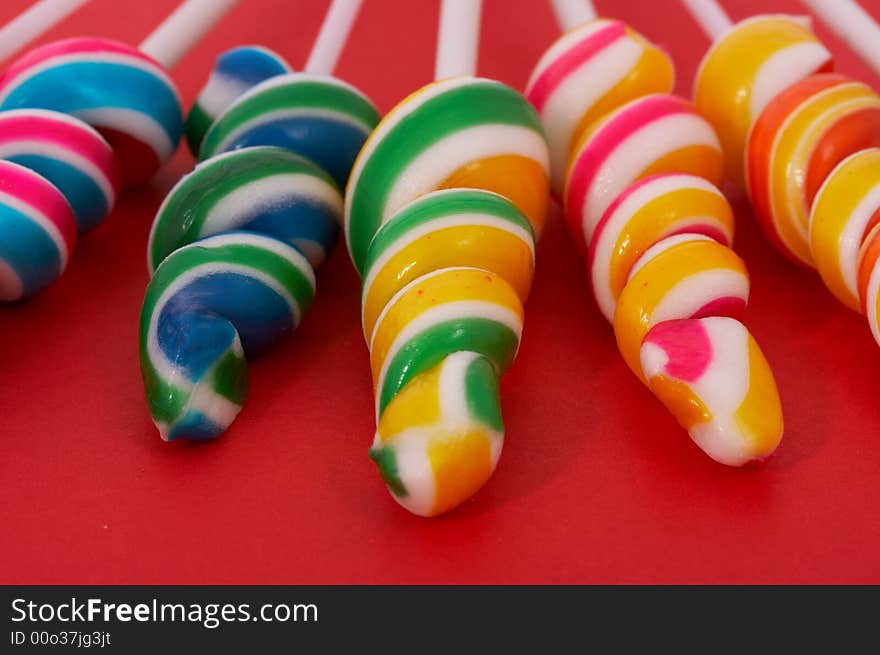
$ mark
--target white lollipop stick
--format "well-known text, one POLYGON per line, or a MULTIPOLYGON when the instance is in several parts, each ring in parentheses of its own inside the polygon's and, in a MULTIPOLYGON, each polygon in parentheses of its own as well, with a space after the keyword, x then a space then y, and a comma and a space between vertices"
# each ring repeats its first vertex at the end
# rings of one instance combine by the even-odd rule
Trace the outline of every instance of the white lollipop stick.
POLYGON ((593 3, 589 0, 551 0, 551 5, 553 9, 560 31, 564 33, 572 30, 579 25, 597 19, 597 13, 593 3))
POLYGON ((362 4, 362 0, 333 0, 322 24, 319 34, 310 54, 304 70, 309 73, 331 75, 335 69, 341 54, 362 4))
POLYGON ((212 28, 216 22, 240 0, 185 0, 177 9, 156 28, 140 45, 140 50, 160 63, 169 70, 212 28))
POLYGON ((880 75, 880 27, 868 13, 852 0, 803 0, 804 4, 816 14, 866 63, 873 69, 876 74, 880 75))
POLYGON ((708 37, 713 41, 729 30, 732 26, 732 21, 721 5, 715 0, 682 0, 682 2, 699 25, 708 37))
POLYGON ((435 80, 450 77, 475 75, 476 68, 482 0, 442 0, 435 69, 435 80))
POLYGON ((26 10, 0 29, 0 61, 4 60, 49 30, 82 5, 89 0, 39 0, 26 10))

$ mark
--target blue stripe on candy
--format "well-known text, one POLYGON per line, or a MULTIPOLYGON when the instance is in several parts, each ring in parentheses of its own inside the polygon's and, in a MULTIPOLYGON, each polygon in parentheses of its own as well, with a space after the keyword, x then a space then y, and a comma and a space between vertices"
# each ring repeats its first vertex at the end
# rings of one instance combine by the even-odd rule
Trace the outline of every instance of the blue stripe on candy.
POLYGON ((22 81, 3 101, 0 109, 33 108, 43 108, 76 115, 78 111, 99 108, 120 108, 135 111, 149 116, 158 122, 166 133, 172 144, 177 144, 183 130, 183 119, 175 92, 160 78, 147 71, 122 64, 106 62, 82 62, 74 61, 49 68, 22 81))
POLYGON ((166 438, 169 441, 179 438, 184 438, 194 440, 209 440, 214 438, 223 432, 227 426, 219 426, 208 418, 201 412, 194 410, 188 410, 184 415, 175 420, 173 424, 170 428, 166 438))
POLYGON ((296 248, 294 241, 304 240, 316 243, 326 252, 333 247, 339 231, 339 224, 332 209, 322 203, 305 200, 298 195, 279 201, 273 201, 272 205, 254 207, 253 214, 243 216, 243 223, 237 228, 272 236, 296 248))
POLYGON ((162 308, 158 321, 157 339, 160 348, 168 360, 185 370, 192 381, 197 381, 229 350, 234 339, 234 329, 238 334, 247 357, 265 350, 295 327, 289 306, 282 296, 256 279, 234 272, 219 272, 194 280, 171 297, 162 308))
POLYGON ((0 258, 15 270, 22 282, 24 298, 31 295, 53 282, 62 273, 60 255, 55 243, 44 230, 27 216, 15 209, 6 205, 0 204, 0 258))
POLYGON ((60 190, 73 209, 79 233, 93 228, 107 215, 109 208, 104 194, 101 189, 90 176, 70 164, 53 158, 30 154, 23 154, 8 157, 7 159, 33 170, 48 180, 60 190))
POLYGON ((360 150, 366 140, 368 133, 353 125, 329 118, 310 116, 282 117, 244 130, 224 145, 224 151, 253 146, 276 146, 288 149, 311 160, 326 171, 341 188, 345 188, 349 173, 360 150))
POLYGON ((216 60, 215 73, 241 86, 243 90, 247 89, 265 80, 275 76, 291 72, 290 67, 278 56, 261 48, 249 46, 241 46, 222 53, 216 60))

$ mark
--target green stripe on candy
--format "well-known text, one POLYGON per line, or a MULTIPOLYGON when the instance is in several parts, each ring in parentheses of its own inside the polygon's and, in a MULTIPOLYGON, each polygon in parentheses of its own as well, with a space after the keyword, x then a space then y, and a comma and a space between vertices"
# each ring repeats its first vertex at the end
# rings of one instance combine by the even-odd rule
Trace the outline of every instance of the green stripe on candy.
POLYGON ((465 214, 482 214, 508 221, 514 225, 525 230, 528 234, 533 235, 531 226, 519 210, 508 199, 493 193, 472 189, 455 189, 430 194, 411 203, 395 214, 394 219, 381 226, 370 244, 365 265, 364 279, 368 278, 374 264, 391 247, 410 232, 431 221, 446 217, 452 218, 465 214))
POLYGON ((207 113, 198 101, 192 107, 186 119, 184 129, 187 142, 190 152, 197 154, 203 137, 210 127, 214 118, 207 113))
POLYGON ((464 85, 453 87, 430 99, 396 123, 375 146, 369 159, 364 163, 350 196, 348 239, 353 261, 362 275, 366 269, 366 258, 369 245, 381 223, 381 217, 391 189, 414 159, 435 143, 457 132, 480 125, 513 125, 527 128, 543 135, 539 118, 533 107, 515 90, 499 82, 476 79, 464 85))
MULTIPOLYGON (((150 323, 160 299, 167 289, 177 281, 179 277, 200 266, 222 264, 252 268, 273 279, 294 298, 299 308, 301 317, 307 311, 314 297, 314 290, 310 278, 291 261, 275 252, 250 243, 230 243, 220 246, 196 245, 177 250, 162 262, 148 285, 140 318, 139 330, 140 338, 140 357, 147 397, 151 403, 151 411, 155 419, 170 422, 178 415, 189 398, 189 391, 176 387, 163 379, 150 360, 147 348, 150 323), (161 399, 162 406, 156 405, 153 399, 161 399)), ((236 403, 244 399, 239 390, 237 366, 244 366, 243 362, 225 362, 221 359, 213 372, 217 386, 215 390, 236 403)))
POLYGON ((265 146, 238 150, 201 163, 172 189, 156 216, 152 230, 149 255, 151 267, 155 268, 171 253, 181 247, 199 239, 202 228, 217 204, 237 189, 260 179, 287 174, 299 174, 312 176, 336 189, 336 184, 329 175, 309 161, 285 149, 265 146))
POLYGON ((472 417, 484 423, 497 432, 503 432, 504 428, 500 405, 500 399, 497 372, 489 361, 483 357, 478 357, 469 364, 465 376, 465 393, 469 410, 472 417))
POLYGON ((484 356, 501 375, 513 361, 518 345, 518 335, 507 326, 489 319, 479 318, 460 318, 433 325, 412 338, 397 351, 387 369, 379 397, 379 416, 383 413, 389 402, 410 380, 440 363, 446 357, 458 351, 473 351, 484 356))
POLYGON ((399 476, 395 451, 392 445, 370 447, 369 456, 377 466, 380 472, 381 477, 391 491, 398 497, 406 497, 407 491, 402 481, 399 476))
POLYGON ((294 109, 311 109, 346 114, 363 125, 365 132, 369 133, 381 118, 371 103, 357 91, 333 78, 320 79, 302 74, 291 74, 284 77, 284 81, 279 83, 280 78, 274 78, 259 85, 229 107, 211 127, 202 141, 199 158, 203 160, 215 155, 223 141, 246 124, 258 120, 265 114, 276 111, 288 111, 294 109))

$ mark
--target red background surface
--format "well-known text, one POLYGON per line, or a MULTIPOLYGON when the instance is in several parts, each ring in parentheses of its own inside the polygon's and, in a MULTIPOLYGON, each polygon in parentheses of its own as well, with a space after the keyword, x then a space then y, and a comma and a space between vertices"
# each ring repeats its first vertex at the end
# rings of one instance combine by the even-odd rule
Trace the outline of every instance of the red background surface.
MULTIPOLYGON (((45 293, 24 305, 0 307, 0 583, 613 583, 880 582, 880 421, 877 406, 880 355, 864 320, 835 301, 815 275, 787 264, 764 242, 742 198, 733 197, 739 220, 736 248, 751 268, 753 287, 748 322, 776 372, 786 416, 786 435, 776 455, 762 466, 731 470, 708 459, 624 365, 588 288, 585 272, 556 210, 538 250, 538 269, 519 358, 501 383, 507 438, 499 469, 478 496, 444 518, 425 520, 410 515, 392 502, 366 453, 374 428, 367 352, 359 329, 358 280, 341 246, 320 274, 317 301, 298 332, 269 355, 251 363, 252 394, 229 434, 208 445, 161 443, 145 408, 137 360, 137 321, 147 277, 144 252, 149 225, 164 193, 193 163, 183 148, 148 190, 127 195, 104 225, 83 239, 66 275, 45 293)), ((438 4, 432 0, 368 0, 337 72, 369 94, 383 111, 431 77, 438 4)), ((267 44, 301 68, 327 5, 326 0, 244 0, 173 71, 188 107, 203 82, 218 51, 243 43, 267 44)), ((558 32, 544 0, 486 0, 479 71, 521 89, 538 57, 558 32)), ((686 94, 707 41, 677 1, 598 1, 598 8, 625 20, 670 51, 679 70, 678 90, 686 94)), ((137 43, 171 10, 177 0, 141 2, 94 0, 42 39, 95 34, 137 43)), ((817 30, 838 56, 839 71, 879 83, 821 24, 817 30)), ((724 2, 736 20, 762 10, 803 11, 794 0, 724 2)), ((3 0, 0 23, 19 13, 30 0, 3 0)), ((878 0, 861 0, 879 18, 878 0)))

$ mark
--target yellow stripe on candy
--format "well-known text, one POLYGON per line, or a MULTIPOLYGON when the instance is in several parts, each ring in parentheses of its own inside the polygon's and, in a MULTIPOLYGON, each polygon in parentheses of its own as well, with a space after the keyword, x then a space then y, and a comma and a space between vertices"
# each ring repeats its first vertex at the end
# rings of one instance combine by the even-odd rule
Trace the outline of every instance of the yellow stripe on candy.
POLYGON ((673 415, 684 429, 690 432, 693 427, 700 423, 706 423, 712 420, 712 413, 686 382, 672 379, 663 374, 649 378, 648 385, 650 389, 673 415))
POLYGON ((430 439, 427 453, 435 479, 435 498, 433 514, 440 514, 456 506, 476 492, 490 477, 494 468, 489 438, 486 429, 476 427, 466 430, 438 430, 430 439))
POLYGON ((813 263, 808 240, 809 209, 805 195, 805 177, 816 146, 826 131, 842 117, 870 107, 880 107, 880 100, 868 86, 858 83, 835 86, 804 103, 788 118, 781 134, 777 135, 771 154, 770 181, 769 188, 773 219, 782 240, 803 262, 813 263))
POLYGON ((610 285, 615 298, 619 297, 625 285, 629 274, 638 258, 676 223, 692 217, 710 217, 722 226, 728 236, 734 233, 735 219, 729 204, 722 195, 698 188, 688 187, 661 195, 642 206, 629 218, 616 243, 610 263, 610 285))
POLYGON ((384 443, 392 439, 400 433, 413 427, 436 424, 441 419, 441 410, 439 400, 439 382, 442 366, 435 366, 434 368, 417 376, 409 382, 386 408, 377 426, 377 434, 380 442, 384 443))
POLYGON ((473 161, 456 170, 438 185, 438 189, 470 188, 481 189, 497 193, 507 198, 522 212, 532 226, 536 241, 540 236, 547 216, 549 205, 549 178, 546 170, 541 163, 533 159, 519 155, 499 155, 473 161))
POLYGON ((476 224, 465 224, 431 231, 406 245, 384 263, 365 291, 362 306, 363 323, 365 337, 370 340, 378 317, 383 309, 395 294, 412 281, 425 274, 445 268, 466 266, 492 271, 508 282, 516 291, 523 303, 528 296, 533 273, 534 257, 531 248, 519 235, 493 226, 476 224))
MULTIPOLYGON (((680 283, 697 274, 715 270, 725 270, 748 280, 748 274, 743 261, 729 248, 711 240, 703 239, 677 244, 659 253, 638 270, 628 282, 620 296, 614 318, 614 330, 620 352, 629 367, 645 383, 640 361, 640 349, 645 336, 657 321, 654 314, 658 307, 680 283)), ((684 318, 689 316, 668 316, 661 319, 684 318)))
POLYGON ((671 173, 680 173, 691 174, 704 179, 716 186, 720 186, 723 178, 723 164, 722 153, 717 148, 705 145, 693 145, 670 152, 656 160, 638 176, 639 180, 656 174, 671 173))
MULTIPOLYGON (((498 306, 514 314, 521 324, 523 317, 523 307, 517 293, 504 279, 489 271, 470 268, 450 268, 417 279, 398 293, 378 320, 370 345, 371 362, 374 384, 378 384, 383 363, 399 334, 423 313, 450 303, 461 302, 484 303, 498 306)), ((448 317, 440 316, 438 321, 448 317)))
POLYGON ((750 333, 748 337, 749 383, 748 391, 742 403, 736 412, 736 421, 741 433, 750 441, 752 458, 763 458, 772 453, 779 443, 783 430, 783 419, 778 390, 772 371, 763 353, 750 333))
POLYGON ((858 256, 861 243, 873 214, 880 206, 880 195, 874 207, 859 207, 872 194, 880 194, 880 150, 875 148, 861 151, 842 162, 829 176, 815 198, 810 217, 810 247, 816 267, 825 284, 840 301, 859 313, 862 309, 858 293, 858 256))
POLYGON ((756 116, 752 115, 753 93, 756 81, 764 66, 777 54, 788 48, 812 44, 821 48, 820 42, 809 28, 789 18, 774 16, 758 16, 735 25, 731 31, 721 37, 705 56, 697 73, 694 94, 695 103, 698 109, 713 125, 719 134, 725 156, 727 174, 739 184, 743 185, 743 156, 747 134, 756 116))

